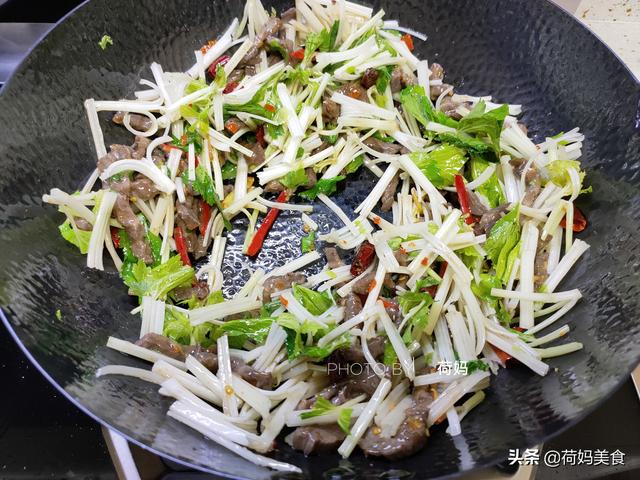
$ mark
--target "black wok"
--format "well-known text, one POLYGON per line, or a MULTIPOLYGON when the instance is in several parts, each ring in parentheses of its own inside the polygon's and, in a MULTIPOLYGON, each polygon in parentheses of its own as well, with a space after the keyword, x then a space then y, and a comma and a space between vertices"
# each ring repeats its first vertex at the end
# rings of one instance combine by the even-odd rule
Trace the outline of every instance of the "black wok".
MULTIPOLYGON (((563 284, 581 289, 585 297, 567 318, 572 330, 567 339, 584 343, 584 350, 549 362, 553 368, 544 379, 521 367, 502 371, 493 381, 486 400, 463 423, 463 435, 452 439, 439 427, 434 428, 426 450, 397 464, 366 459, 359 453, 342 463, 336 455, 306 458, 282 445, 274 456, 300 466, 309 477, 329 476, 328 471, 347 477, 415 475, 415 479, 450 475, 494 463, 507 457, 508 449, 533 446, 579 421, 622 383, 640 358, 640 242, 638 229, 640 213, 640 87, 617 57, 572 17, 547 1, 518 0, 416 1, 381 2, 389 17, 430 36, 426 43, 415 40, 418 56, 444 64, 449 82, 468 94, 492 94, 501 101, 523 105, 523 120, 537 139, 578 126, 586 133, 584 160, 594 192, 580 201, 580 208, 588 215, 589 227, 581 236, 592 246, 563 284)), ((183 70, 192 64, 193 50, 223 30, 234 16, 241 16, 242 1, 91 0, 69 15, 32 51, 0 94, 0 298, 6 326, 35 365, 70 400, 92 417, 146 448, 183 463, 231 477, 266 478, 272 474, 247 463, 164 415, 170 401, 157 395, 157 387, 129 378, 95 379, 95 368, 112 363, 143 365, 104 347, 108 335, 133 339, 140 325, 129 313, 133 305, 115 271, 99 272, 85 268, 85 259, 56 233, 61 217, 52 207, 41 204, 41 194, 56 186, 70 192, 79 186, 96 162, 82 103, 85 98, 114 99, 131 95, 140 77, 151 77, 147 65, 156 60, 167 70, 183 70), (102 52, 97 43, 105 32, 112 36, 115 44, 102 52)), ((239 254, 243 226, 239 223, 230 238, 224 270, 228 291, 248 277, 248 266, 272 267, 297 251, 301 223, 296 215, 282 215, 265 249, 253 266, 239 254)), ((363 198, 373 179, 363 174, 336 197, 344 207, 353 207, 363 198)), ((317 219, 327 228, 335 219, 320 208, 317 219)), ((122 131, 107 127, 107 142, 122 139, 122 131)), ((280 11, 290 2, 266 2, 280 11)))

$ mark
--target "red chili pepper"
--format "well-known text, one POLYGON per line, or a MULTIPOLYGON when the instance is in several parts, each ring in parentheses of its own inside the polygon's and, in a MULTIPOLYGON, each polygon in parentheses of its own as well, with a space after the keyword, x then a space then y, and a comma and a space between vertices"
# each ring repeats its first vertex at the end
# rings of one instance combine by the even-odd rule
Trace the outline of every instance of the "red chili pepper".
POLYGON ((183 151, 180 148, 174 145, 164 144, 160 145, 160 146, 165 153, 169 153, 172 150, 177 149, 175 150, 179 150, 183 151))
POLYGON ((234 81, 230 81, 232 82, 227 83, 223 91, 224 94, 227 94, 234 91, 237 87, 239 85, 238 82, 234 81))
POLYGON ((304 58, 304 52, 305 52, 304 48, 300 48, 300 49, 294 51, 290 53, 290 57, 291 57, 299 61, 302 61, 304 58))
POLYGON ((217 59, 209 66, 208 71, 209 75, 214 78, 215 78, 218 66, 224 66, 230 60, 230 56, 226 55, 223 55, 217 59))
MULTIPOLYGON (((437 291, 438 285, 431 285, 433 286, 426 287, 425 291, 432 297, 435 297, 437 291)), ((446 270, 448 265, 446 261, 443 261, 440 265, 438 274, 441 278, 443 276, 446 270)))
POLYGON ((204 199, 200 199, 200 231, 201 235, 204 235, 210 220, 211 216, 211 207, 204 199))
POLYGON ((227 120, 224 125, 225 129, 231 133, 231 134, 235 134, 242 127, 236 119, 232 117, 227 120))
POLYGON ((382 303, 385 309, 394 307, 396 304, 392 301, 388 299, 381 297, 379 297, 379 299, 382 303))
POLYGON ((466 215, 465 222, 469 225, 475 223, 475 218, 471 215, 470 210, 469 202, 468 193, 466 189, 463 177, 460 175, 455 175, 455 186, 459 201, 461 210, 466 215))
POLYGON ((505 366, 509 366, 512 365, 515 360, 511 355, 496 347, 492 345, 490 345, 500 360, 505 366))
MULTIPOLYGON (((267 214, 264 220, 256 232, 248 248, 247 253, 250 256, 254 256, 258 254, 262 247, 265 238, 279 214, 280 210, 276 208, 272 208, 267 214)), ((287 191, 282 191, 279 195, 276 200, 279 203, 283 203, 287 201, 288 197, 287 191)))
POLYGON ((183 263, 186 265, 191 266, 191 262, 189 257, 183 231, 181 227, 176 226, 174 230, 174 238, 178 252, 179 253, 183 263))
POLYGON ((264 148, 266 148, 267 144, 266 140, 265 139, 264 125, 259 125, 256 130, 256 139, 260 145, 264 148))
POLYGON ((264 108, 270 112, 274 113, 276 111, 275 106, 269 103, 266 103, 264 107, 266 107, 264 108))
MULTIPOLYGON (((588 223, 582 212, 574 205, 573 231, 579 233, 586 229, 588 223)), ((560 225, 562 228, 566 228, 566 216, 561 220, 560 225)))
POLYGON ((116 249, 120 247, 119 243, 120 241, 119 232, 117 228, 115 227, 110 227, 110 231, 113 245, 116 249))
POLYGON ((187 144, 187 135, 185 134, 184 133, 181 137, 181 138, 180 142, 182 146, 186 146, 187 144))
POLYGON ((444 276, 445 273, 448 266, 448 262, 444 261, 440 264, 438 275, 439 274, 440 277, 444 276))
POLYGON ((401 40, 405 43, 409 50, 413 52, 414 48, 413 40, 410 34, 405 34, 401 36, 401 40))
POLYGON ((350 273, 355 277, 361 274, 372 264, 375 257, 375 248, 372 244, 365 240, 359 247, 356 253, 350 269, 350 273))

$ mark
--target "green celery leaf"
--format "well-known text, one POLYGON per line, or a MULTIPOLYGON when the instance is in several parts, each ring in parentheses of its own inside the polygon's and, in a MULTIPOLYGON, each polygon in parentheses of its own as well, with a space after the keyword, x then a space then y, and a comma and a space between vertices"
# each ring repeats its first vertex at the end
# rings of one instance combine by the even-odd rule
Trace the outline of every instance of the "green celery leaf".
POLYGON ((168 261, 153 268, 146 266, 142 260, 138 260, 137 263, 133 264, 127 272, 121 270, 121 275, 126 284, 134 295, 141 296, 150 296, 157 299, 165 299, 167 294, 172 290, 178 287, 191 284, 195 276, 193 268, 189 266, 183 265, 179 255, 173 255, 168 261))
MULTIPOLYGON (((216 206, 216 207, 222 215, 223 209, 222 204, 215 191, 212 178, 211 178, 206 170, 201 164, 196 167, 196 179, 192 185, 193 189, 200 194, 207 203, 212 206, 216 206)), ((223 222, 227 230, 232 230, 231 222, 223 215, 223 222)))
MULTIPOLYGON (((476 189, 477 192, 485 196, 489 203, 490 208, 494 208, 506 202, 506 198, 498 180, 497 176, 494 172, 489 179, 476 189)), ((470 172, 472 180, 474 180, 482 174, 489 166, 489 162, 478 156, 472 155, 470 163, 470 172)))
POLYGON ((301 238, 301 253, 307 253, 315 250, 315 242, 316 236, 315 231, 311 230, 309 234, 301 238))
POLYGON ((91 235, 92 231, 86 231, 78 229, 76 233, 68 220, 62 224, 58 227, 63 238, 70 243, 74 245, 79 249, 82 254, 87 254, 91 235))
POLYGON ((337 423, 341 430, 347 435, 351 434, 350 428, 351 424, 351 418, 353 410, 352 408, 341 408, 341 409, 337 423))
POLYGON ((400 101, 404 109, 425 127, 431 121, 456 128, 459 122, 447 116, 442 112, 435 110, 430 100, 426 97, 425 92, 423 87, 416 85, 410 85, 401 91, 400 96, 400 101))
POLYGON ((335 185, 346 177, 343 176, 338 176, 328 179, 323 178, 317 181, 316 185, 310 189, 297 194, 308 200, 315 200, 318 194, 322 193, 328 196, 332 195, 336 190, 337 186, 335 185))
POLYGON ((484 245, 487 256, 492 262, 497 276, 505 285, 508 280, 507 273, 507 267, 509 255, 519 242, 521 231, 519 220, 519 206, 497 221, 492 228, 484 245))
POLYGON ((453 185, 455 176, 465 164, 466 160, 465 152, 461 149, 452 145, 443 144, 428 152, 413 152, 408 155, 437 189, 453 185))
POLYGON ((294 297, 301 303, 303 307, 313 315, 320 315, 333 305, 333 301, 327 292, 317 292, 301 286, 299 285, 294 285, 293 290, 294 297))
POLYGON ((309 180, 307 176, 304 168, 298 168, 287 173, 280 181, 285 187, 291 190, 295 190, 298 186, 307 185, 309 180))
POLYGON ((263 344, 266 339, 273 322, 273 318, 251 318, 253 319, 235 320, 231 320, 226 322, 218 327, 216 333, 216 339, 226 333, 229 338, 230 346, 236 348, 240 348, 248 339, 257 344, 263 344))

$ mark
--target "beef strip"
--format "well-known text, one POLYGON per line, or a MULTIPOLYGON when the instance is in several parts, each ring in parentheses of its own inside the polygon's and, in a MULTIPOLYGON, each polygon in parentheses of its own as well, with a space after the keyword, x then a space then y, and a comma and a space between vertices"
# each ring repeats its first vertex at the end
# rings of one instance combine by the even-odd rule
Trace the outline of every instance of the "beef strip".
POLYGON ((145 234, 145 227, 137 217, 132 208, 128 198, 122 194, 118 194, 113 210, 116 218, 123 227, 127 233, 131 242, 132 253, 138 258, 142 260, 147 264, 153 263, 153 259, 150 245, 145 234))
POLYGON ((253 153, 252 157, 245 156, 248 166, 255 166, 260 164, 264 162, 265 158, 265 150, 259 142, 255 142, 254 144, 250 145, 246 145, 253 153))
POLYGON ((370 271, 370 272, 354 283, 352 287, 352 291, 357 294, 362 295, 368 295, 371 284, 375 277, 375 271, 370 271))
POLYGON ((160 353, 176 360, 183 361, 186 357, 182 345, 167 337, 156 333, 148 333, 134 343, 144 348, 160 353))
POLYGON ((187 195, 185 198, 185 202, 181 202, 176 198, 175 208, 177 220, 182 221, 186 227, 190 230, 196 229, 200 223, 197 208, 194 204, 194 200, 193 197, 187 195))
POLYGON ((270 17, 265 24, 262 30, 256 36, 253 43, 243 58, 240 64, 246 64, 255 63, 255 60, 268 37, 277 35, 278 32, 282 26, 282 21, 277 17, 270 17))
POLYGON ((379 428, 375 426, 369 428, 359 444, 366 456, 384 457, 389 460, 397 460, 411 455, 423 448, 426 443, 428 434, 427 423, 429 408, 434 398, 426 387, 416 387, 413 392, 413 404, 405 412, 405 419, 400 426, 395 436, 391 438, 381 437, 379 428))
POLYGON ((133 149, 129 146, 117 144, 110 145, 109 153, 100 158, 97 163, 97 167, 100 173, 102 173, 113 163, 119 160, 127 159, 132 158, 134 153, 133 149))
POLYGON ((272 180, 265 185, 264 190, 265 192, 272 193, 278 193, 284 191, 286 188, 282 183, 277 180, 272 180))
POLYGON ((430 97, 432 101, 436 101, 446 90, 449 90, 447 94, 449 96, 453 95, 453 89, 451 89, 451 85, 444 83, 440 85, 434 85, 430 86, 430 97))
POLYGON ((208 252, 209 245, 211 244, 212 238, 210 234, 208 240, 205 244, 205 234, 200 234, 202 235, 198 235, 194 249, 194 256, 196 260, 201 258, 205 256, 208 252))
POLYGON ((407 86, 417 83, 416 77, 411 73, 411 74, 403 70, 400 66, 396 66, 391 73, 390 86, 392 93, 396 93, 398 92, 407 86))
POLYGON ((104 184, 114 191, 128 197, 130 195, 131 185, 131 181, 129 177, 125 175, 116 180, 111 180, 103 181, 104 184))
POLYGON ((187 286, 175 288, 172 292, 173 298, 178 302, 188 300, 194 296, 199 300, 205 299, 209 294, 209 290, 207 282, 203 280, 195 282, 192 286, 187 286))
POLYGON ((363 101, 367 101, 366 91, 359 82, 351 82, 340 87, 337 91, 338 92, 354 99, 363 101))
POLYGON ((295 20, 297 16, 297 11, 295 7, 291 7, 285 11, 281 14, 281 19, 282 23, 287 23, 291 21, 291 20, 295 20))
POLYGON ((399 181, 399 175, 396 173, 391 180, 389 184, 385 188, 381 197, 381 211, 387 212, 391 210, 394 200, 399 181))
POLYGON ((446 97, 441 103, 440 106, 440 110, 447 116, 451 118, 457 120, 461 120, 462 116, 457 110, 459 106, 464 105, 466 108, 469 104, 468 103, 462 104, 455 102, 450 98, 446 97))
POLYGON ((344 266, 344 264, 337 251, 335 247, 324 247, 324 253, 327 260, 327 265, 330 269, 334 269, 339 267, 344 266))
POLYGON ((396 143, 385 142, 374 137, 370 137, 365 139, 363 143, 373 149, 379 152, 391 155, 399 154, 403 146, 396 143))
POLYGON ((442 80, 444 77, 444 70, 441 64, 437 63, 432 63, 430 67, 430 77, 428 77, 432 80, 442 80))
POLYGON ((341 109, 340 105, 329 98, 329 96, 324 96, 322 103, 322 114, 324 122, 335 122, 339 116, 341 109))
POLYGON ((317 177, 316 173, 312 167, 309 167, 305 169, 305 174, 307 178, 306 188, 311 188, 315 186, 317 182, 317 177))
MULTIPOLYGON (((211 371, 215 373, 218 368, 217 356, 215 347, 204 348, 196 345, 182 345, 167 337, 154 333, 148 333, 136 341, 136 345, 158 352, 180 361, 184 361, 188 355, 193 355, 211 371)), ((259 388, 266 389, 272 389, 272 377, 271 373, 257 370, 237 358, 232 356, 230 360, 232 371, 236 373, 247 382, 259 388)))
MULTIPOLYGON (((338 364, 348 364, 355 363, 366 364, 367 361, 364 356, 361 344, 356 340, 352 345, 335 350, 330 356, 329 361, 338 364)), ((385 339, 382 337, 374 337, 367 340, 367 345, 372 356, 376 359, 383 354, 384 350, 385 339)))
MULTIPOLYGON (((145 115, 138 114, 134 113, 130 113, 129 118, 129 124, 132 128, 141 132, 145 132, 149 130, 153 125, 152 120, 145 115)), ((115 113, 112 119, 113 122, 122 126, 124 123, 125 112, 120 111, 115 113)))
POLYGON ((205 348, 198 345, 187 345, 182 347, 184 354, 184 358, 190 355, 192 356, 206 368, 213 372, 217 372, 218 368, 218 364, 217 349, 214 347, 205 348))
POLYGON ((337 395, 341 386, 337 383, 333 383, 324 388, 316 394, 310 397, 302 399, 298 404, 296 408, 298 410, 311 409, 315 404, 317 398, 322 397, 328 400, 330 400, 337 395))
POLYGON ((400 266, 407 266, 409 263, 409 259, 408 252, 401 248, 399 249, 394 251, 394 256, 400 266))
POLYGON ((263 303, 267 303, 271 301, 271 294, 289 288, 294 284, 304 284, 306 281, 306 276, 302 273, 298 272, 294 272, 279 276, 271 277, 264 282, 263 287, 263 303))
POLYGON ((370 88, 376 84, 379 74, 378 70, 373 68, 368 68, 364 73, 360 81, 362 86, 366 89, 370 88))
POLYGON ((142 200, 149 200, 153 198, 158 195, 160 191, 156 187, 154 183, 147 177, 141 174, 137 174, 134 179, 130 184, 130 189, 129 187, 130 195, 142 200))
MULTIPOLYGON (((364 393, 369 397, 375 392, 380 382, 380 378, 369 364, 362 363, 362 370, 358 369, 357 370, 351 369, 352 373, 349 376, 345 386, 346 388, 343 394, 348 398, 352 398, 364 393)), ((380 369, 384 367, 382 364, 379 364, 380 369)), ((373 340, 369 340, 369 345, 373 340)), ((385 350, 383 346, 381 350, 385 350)))
POLYGON ((145 157, 147 148, 151 142, 150 138, 139 136, 135 136, 134 144, 133 142, 132 146, 133 152, 132 158, 137 159, 141 159, 145 157))
POLYGON ((467 190, 467 194, 469 202, 470 212, 473 216, 481 216, 488 212, 487 208, 484 205, 480 200, 476 194, 472 191, 467 190))
POLYGON ((91 231, 93 227, 91 223, 85 219, 81 217, 74 217, 74 221, 78 229, 84 231, 91 231))
POLYGON ((306 455, 335 451, 343 441, 346 435, 337 424, 329 424, 327 425, 320 425, 304 426, 296 428, 286 439, 287 443, 296 450, 302 451, 306 455))
POLYGON ((234 357, 231 357, 231 367, 233 371, 250 384, 261 389, 271 390, 273 385, 273 379, 271 373, 257 370, 243 362, 243 361, 234 357))
POLYGON ((397 300, 393 299, 384 299, 385 310, 393 322, 397 326, 403 321, 403 317, 400 306, 397 300))
POLYGON ((508 204, 503 204, 486 212, 486 213, 482 215, 480 219, 473 227, 475 235, 489 234, 492 228, 499 219, 507 213, 508 204))
POLYGON ((537 249, 534 264, 534 285, 536 292, 542 286, 548 277, 549 244, 549 238, 546 241, 538 240, 537 249))
POLYGON ((362 311, 363 305, 361 300, 359 296, 353 293, 349 293, 344 299, 344 307, 345 309, 344 314, 344 322, 354 317, 362 311))

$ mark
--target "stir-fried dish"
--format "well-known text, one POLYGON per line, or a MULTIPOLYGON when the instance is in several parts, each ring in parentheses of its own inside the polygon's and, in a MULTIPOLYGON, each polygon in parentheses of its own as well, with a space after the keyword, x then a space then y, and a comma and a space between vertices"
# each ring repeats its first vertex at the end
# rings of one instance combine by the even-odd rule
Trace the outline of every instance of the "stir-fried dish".
POLYGON ((159 385, 159 393, 176 399, 167 414, 257 465, 291 472, 299 469, 268 457, 279 437, 305 454, 336 451, 348 458, 358 446, 366 456, 396 459, 416 453, 427 444, 429 428, 440 423, 452 437, 461 433, 461 420, 483 401, 491 377, 502 367, 527 367, 540 376, 550 372, 545 359, 582 349, 578 342, 556 343, 571 329, 555 325, 582 297, 578 290, 556 291, 561 282, 589 245, 574 237, 587 223, 573 201, 585 190, 579 161, 583 138, 576 128, 533 143, 519 119, 521 107, 454 92, 441 65, 416 58, 413 47, 426 38, 363 6, 346 1, 302 0, 282 14, 264 9, 259 0, 247 0, 241 20, 235 20, 221 36, 195 51, 195 64, 185 72, 166 72, 157 62, 133 99, 85 101, 98 166, 82 189, 70 194, 55 188, 43 198, 67 217, 59 228, 63 237, 87 256, 87 267, 103 270, 103 256, 111 258, 136 305, 132 312, 141 322, 139 338, 110 338, 106 346, 151 363, 151 369, 120 365, 103 366, 97 373, 133 376, 159 385), (269 272, 257 267, 237 293, 223 295, 222 286, 238 280, 222 277, 227 231, 243 226, 243 252, 248 258, 264 255, 280 259, 269 272), (300 216, 299 251, 277 256, 265 243, 284 209, 300 216), (355 173, 370 184, 369 192, 353 212, 338 205, 339 192, 355 173), (105 145, 98 112, 132 133, 131 143, 105 145), (332 230, 313 210, 322 203, 345 226, 332 230))

